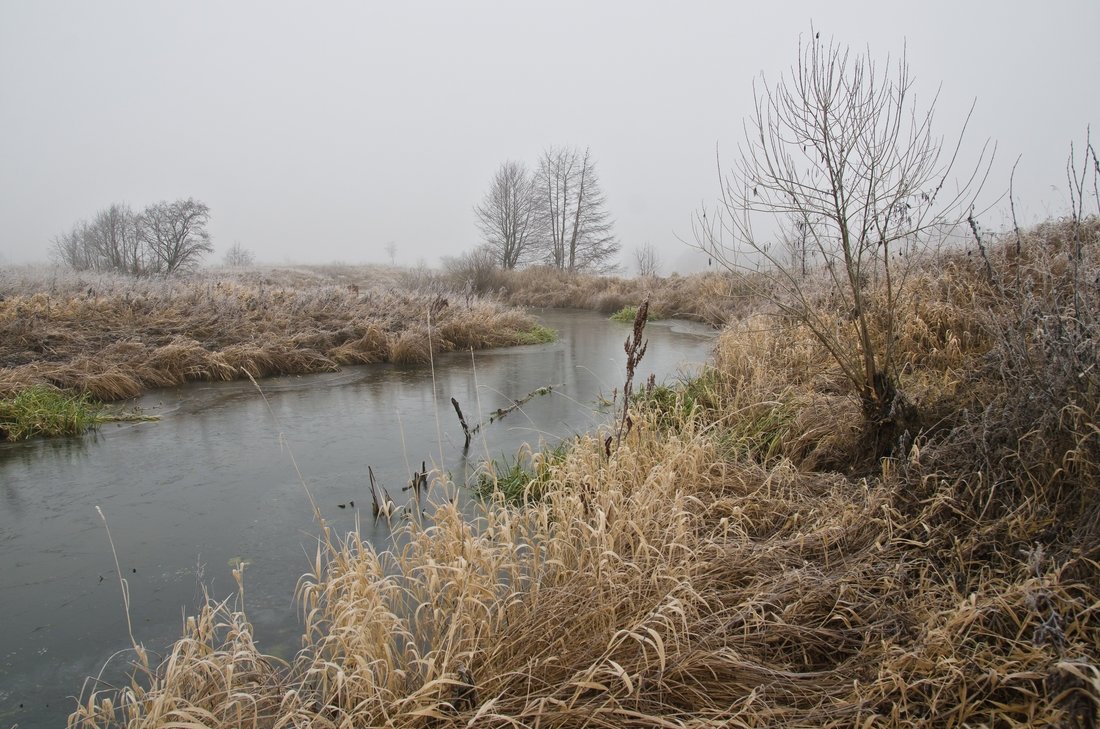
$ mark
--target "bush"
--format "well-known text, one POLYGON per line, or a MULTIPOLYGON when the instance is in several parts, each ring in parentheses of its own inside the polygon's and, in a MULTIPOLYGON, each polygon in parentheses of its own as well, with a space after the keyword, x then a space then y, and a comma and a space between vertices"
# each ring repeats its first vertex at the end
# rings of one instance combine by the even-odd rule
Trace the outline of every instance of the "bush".
POLYGON ((456 257, 444 259, 443 265, 446 276, 452 288, 470 294, 483 295, 489 293, 499 287, 498 269, 494 252, 485 245, 456 257))

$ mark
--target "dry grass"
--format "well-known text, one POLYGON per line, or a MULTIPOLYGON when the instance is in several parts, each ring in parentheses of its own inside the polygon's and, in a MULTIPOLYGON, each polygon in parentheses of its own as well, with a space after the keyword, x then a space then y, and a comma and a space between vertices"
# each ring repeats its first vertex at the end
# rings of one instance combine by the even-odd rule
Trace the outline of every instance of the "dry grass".
POLYGON ((724 334, 712 369, 680 391, 653 390, 632 408, 634 427, 608 458, 601 432, 581 439, 568 451, 534 455, 539 497, 514 506, 491 500, 472 521, 449 502, 443 486, 431 517, 402 523, 391 550, 381 553, 351 534, 341 540, 324 529, 314 567, 298 586, 305 626, 302 652, 288 665, 262 655, 252 641, 246 617, 223 606, 205 608, 165 663, 122 694, 91 696, 70 719, 73 726, 695 727, 1095 727, 1100 707, 1100 377, 1096 369, 1098 290, 1095 232, 1079 265, 1066 266, 1054 232, 1037 230, 1026 240, 1026 262, 1010 245, 994 248, 989 266, 960 252, 926 262, 901 305, 900 383, 919 416, 919 430, 901 435, 890 459, 869 458, 857 395, 808 332, 773 317, 748 318, 724 334))
MULTIPOLYGON (((578 308, 598 311, 610 315, 628 306, 637 306, 645 299, 650 299, 650 318, 655 319, 678 318, 698 321, 720 326, 744 316, 761 307, 759 298, 751 294, 753 287, 746 285, 741 274, 721 273, 703 273, 681 276, 629 278, 565 272, 551 267, 535 266, 511 271, 495 270, 482 285, 483 291, 496 293, 503 300, 514 305, 542 308, 578 308)), ((454 275, 454 285, 462 285, 461 275, 454 275)))
POLYGON ((176 385, 193 380, 230 380, 240 377, 330 371, 341 365, 388 361, 420 363, 428 360, 429 335, 436 352, 522 343, 535 325, 533 319, 494 301, 456 297, 435 286, 412 290, 400 286, 397 274, 387 269, 334 268, 214 272, 181 279, 138 280, 107 275, 62 274, 51 269, 9 269, 0 276, 0 397, 7 397, 34 385, 47 385, 111 400, 135 396, 146 389, 176 385))

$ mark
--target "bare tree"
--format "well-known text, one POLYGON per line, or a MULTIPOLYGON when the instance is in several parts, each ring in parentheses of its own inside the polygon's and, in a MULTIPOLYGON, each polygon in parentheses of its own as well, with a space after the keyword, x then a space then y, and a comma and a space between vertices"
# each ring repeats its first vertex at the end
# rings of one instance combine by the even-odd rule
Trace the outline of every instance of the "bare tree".
POLYGON ((542 156, 536 178, 540 208, 546 220, 547 230, 545 246, 547 262, 560 269, 570 271, 586 270, 601 271, 614 269, 613 259, 621 246, 612 233, 613 224, 606 209, 606 201, 600 189, 594 163, 587 148, 582 155, 577 148, 560 148, 550 147, 542 156))
POLYGON ((137 228, 139 238, 148 248, 155 259, 157 271, 169 274, 190 268, 198 264, 203 256, 211 252, 213 248, 206 225, 209 220, 209 208, 203 203, 189 198, 172 202, 161 202, 147 207, 139 217, 137 228))
POLYGON ((656 276, 659 272, 660 266, 660 258, 655 248, 649 242, 645 242, 642 246, 635 248, 635 261, 639 276, 644 277, 656 276))
POLYGON ((113 271, 140 275, 145 272, 145 251, 137 236, 135 216, 126 204, 114 204, 96 214, 91 223, 80 221, 69 232, 54 238, 54 254, 62 262, 77 270, 113 271))
POLYGON ((89 238, 88 225, 86 221, 80 221, 74 225, 70 231, 60 234, 53 239, 52 254, 57 261, 77 271, 93 270, 96 262, 94 251, 88 243, 89 238))
POLYGON ((98 213, 89 227, 90 243, 98 257, 101 269, 131 273, 137 275, 144 273, 144 251, 137 234, 134 215, 129 206, 122 204, 114 204, 98 213))
POLYGON ((233 245, 227 252, 224 259, 225 265, 235 267, 244 267, 253 265, 255 258, 252 251, 243 247, 240 243, 235 241, 233 245))
POLYGON ((783 312, 806 324, 858 390, 868 420, 886 426, 896 399, 897 365, 893 348, 897 337, 896 303, 903 286, 910 253, 964 219, 987 174, 986 146, 974 167, 955 184, 947 184, 958 155, 966 123, 952 146, 931 134, 936 97, 922 110, 911 98, 912 83, 905 55, 878 66, 869 54, 855 56, 814 34, 807 44, 800 43, 797 65, 774 86, 763 79, 755 88, 755 111, 746 125, 746 138, 737 163, 724 175, 720 202, 715 210, 702 212, 696 220, 696 239, 704 250, 728 268, 759 270, 762 290, 783 312), (811 299, 801 274, 806 252, 821 265, 847 322, 841 327, 811 299), (784 218, 804 226, 794 261, 769 239, 784 218), (872 305, 873 293, 881 303, 872 305))
POLYGON ((542 235, 544 218, 540 215, 535 194, 534 177, 521 162, 507 161, 500 165, 482 202, 475 207, 479 227, 499 266, 505 269, 514 269, 542 235))

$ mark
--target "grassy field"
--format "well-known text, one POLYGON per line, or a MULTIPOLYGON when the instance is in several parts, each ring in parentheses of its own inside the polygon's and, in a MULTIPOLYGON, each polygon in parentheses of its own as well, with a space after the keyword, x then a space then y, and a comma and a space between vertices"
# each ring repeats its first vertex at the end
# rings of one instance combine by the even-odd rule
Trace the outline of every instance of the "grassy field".
MULTIPOLYGON (((50 268, 0 270, 0 407, 15 412, 14 399, 36 387, 106 401, 132 397, 152 388, 171 386, 194 380, 221 380, 337 370, 340 365, 379 362, 424 363, 433 352, 544 342, 554 335, 519 310, 485 298, 456 296, 429 279, 380 267, 317 267, 279 270, 214 271, 185 278, 153 279, 62 272, 50 268)), ((15 426, 0 431, 8 439, 42 432, 15 426)))
MULTIPOLYGON (((297 589, 305 624, 302 652, 288 662, 261 653, 245 615, 224 604, 204 607, 161 666, 149 666, 122 692, 85 696, 71 726, 702 727, 965 727, 1095 726, 1100 699, 1100 351, 1100 227, 1092 220, 1080 259, 1073 257, 1065 225, 1052 223, 990 248, 988 257, 948 252, 918 263, 896 310, 901 319, 899 387, 914 408, 908 429, 885 449, 836 363, 800 322, 762 315, 745 317, 724 331, 711 369, 680 389, 644 388, 631 407, 628 432, 616 448, 605 432, 581 438, 569 449, 530 454, 500 474, 506 492, 489 499, 473 522, 446 499, 448 485, 435 483, 436 508, 429 520, 396 523, 401 547, 385 553, 324 527, 315 566, 297 589)), ((838 328, 848 313, 834 311, 838 328)))

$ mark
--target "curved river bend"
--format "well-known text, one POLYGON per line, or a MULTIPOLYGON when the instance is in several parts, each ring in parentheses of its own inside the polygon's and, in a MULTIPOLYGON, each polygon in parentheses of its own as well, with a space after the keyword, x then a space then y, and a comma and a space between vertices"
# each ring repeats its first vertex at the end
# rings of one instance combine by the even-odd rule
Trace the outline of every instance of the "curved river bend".
MULTIPOLYGON (((463 437, 449 398, 457 397, 471 425, 540 387, 554 385, 552 394, 536 397, 500 421, 484 427, 471 444, 469 461, 513 456, 521 444, 550 443, 592 429, 607 417, 595 403, 623 385, 625 361, 623 342, 631 328, 594 313, 552 310, 539 315, 560 337, 554 344, 442 355, 431 368, 378 365, 350 367, 337 373, 261 380, 266 403, 250 382, 202 383, 151 393, 135 403, 160 422, 107 425, 97 434, 76 438, 0 445, 0 617, 0 727, 62 726, 86 677, 98 674, 109 656, 120 651, 102 674, 116 682, 126 667, 129 640, 114 561, 96 505, 106 514, 130 595, 135 637, 151 651, 163 650, 180 634, 184 612, 193 613, 206 591, 220 599, 235 593, 230 564, 247 559, 246 608, 262 651, 288 656, 297 651, 300 634, 293 602, 294 585, 313 560, 317 532, 309 502, 291 460, 291 453, 324 515, 337 533, 352 531, 358 511, 364 536, 385 549, 389 528, 370 519, 367 465, 395 497, 423 460, 458 477, 471 465, 462 454, 463 437)), ((662 382, 696 369, 709 355, 712 337, 706 328, 685 323, 653 322, 646 328, 650 343, 634 382, 641 384, 651 372, 662 382)))

